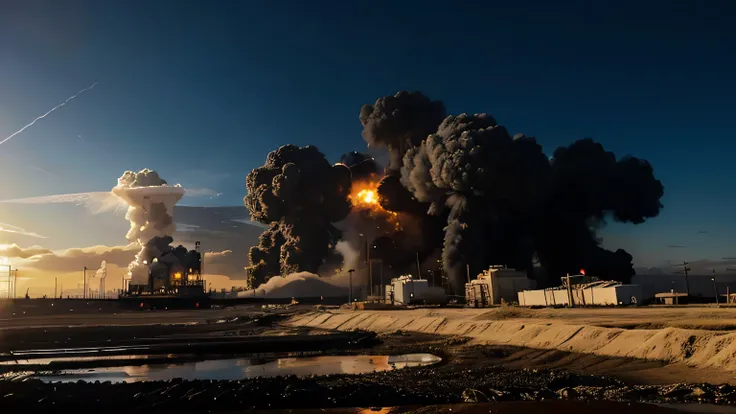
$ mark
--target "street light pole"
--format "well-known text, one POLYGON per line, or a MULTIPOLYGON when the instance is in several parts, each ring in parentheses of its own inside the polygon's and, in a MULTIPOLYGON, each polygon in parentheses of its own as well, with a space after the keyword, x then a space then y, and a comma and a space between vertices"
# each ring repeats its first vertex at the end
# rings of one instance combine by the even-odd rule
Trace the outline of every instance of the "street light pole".
POLYGON ((355 270, 354 269, 350 269, 349 271, 348 269, 349 277, 349 303, 352 303, 352 276, 355 270))

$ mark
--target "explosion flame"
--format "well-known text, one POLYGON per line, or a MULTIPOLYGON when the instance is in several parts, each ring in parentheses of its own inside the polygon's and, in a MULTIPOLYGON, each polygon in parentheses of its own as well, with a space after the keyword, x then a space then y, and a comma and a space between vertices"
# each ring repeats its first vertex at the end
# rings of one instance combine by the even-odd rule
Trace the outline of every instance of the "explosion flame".
POLYGON ((394 225, 397 230, 401 230, 401 226, 398 220, 398 213, 384 209, 380 202, 378 190, 380 181, 359 181, 352 184, 351 192, 349 198, 354 208, 368 212, 368 214, 374 217, 383 216, 387 218, 394 225))

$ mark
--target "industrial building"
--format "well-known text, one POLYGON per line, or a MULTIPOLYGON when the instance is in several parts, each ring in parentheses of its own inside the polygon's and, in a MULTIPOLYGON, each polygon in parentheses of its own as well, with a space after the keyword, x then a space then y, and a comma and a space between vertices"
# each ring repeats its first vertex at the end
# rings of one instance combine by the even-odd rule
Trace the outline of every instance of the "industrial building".
POLYGON ((173 252, 166 254, 159 258, 152 258, 151 263, 143 262, 148 268, 147 284, 138 284, 128 283, 126 295, 156 294, 189 296, 204 294, 205 288, 204 281, 202 277, 203 263, 203 253, 200 248, 200 243, 196 242, 194 251, 186 252, 184 257, 190 260, 180 260, 173 252))
POLYGON ((626 284, 615 281, 601 281, 596 278, 581 274, 562 278, 563 284, 558 287, 535 290, 525 290, 518 292, 518 302, 520 306, 603 306, 626 305, 636 305, 642 303, 642 287, 638 285, 626 284))
POLYGON ((395 305, 428 304, 441 305, 446 304, 448 299, 446 294, 442 288, 429 286, 428 280, 424 279, 415 279, 410 275, 405 275, 391 279, 390 284, 385 286, 385 299, 386 303, 395 305))
POLYGON ((483 307, 502 304, 502 302, 511 303, 517 299, 517 293, 526 289, 532 289, 536 286, 536 282, 528 277, 526 272, 509 269, 504 266, 491 266, 465 285, 465 295, 467 305, 473 307, 483 307))

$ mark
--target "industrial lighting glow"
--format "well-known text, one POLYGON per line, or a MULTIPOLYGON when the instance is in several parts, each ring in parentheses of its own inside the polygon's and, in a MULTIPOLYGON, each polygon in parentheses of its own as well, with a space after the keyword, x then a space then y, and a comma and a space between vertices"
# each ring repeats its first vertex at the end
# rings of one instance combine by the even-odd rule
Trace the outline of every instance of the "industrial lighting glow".
POLYGON ((175 274, 174 272, 174 276, 173 274, 175 280, 180 280, 182 277, 182 273, 180 272, 176 272, 175 274))

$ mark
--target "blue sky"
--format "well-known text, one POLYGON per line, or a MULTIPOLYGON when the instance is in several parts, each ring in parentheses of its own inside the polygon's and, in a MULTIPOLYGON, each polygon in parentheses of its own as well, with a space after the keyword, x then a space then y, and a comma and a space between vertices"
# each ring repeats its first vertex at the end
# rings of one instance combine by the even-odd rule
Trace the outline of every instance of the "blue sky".
MULTIPOLYGON (((736 256, 736 193, 732 185, 736 172, 733 114, 736 109, 736 28, 732 25, 736 4, 731 1, 488 1, 482 6, 447 2, 391 1, 356 2, 250 1, 199 2, 189 1, 18 1, 0 3, 0 140, 94 81, 99 84, 0 147, 0 186, 4 199, 111 189, 124 169, 154 168, 170 181, 223 193, 220 197, 192 197, 187 204, 242 205, 245 174, 264 161, 267 152, 285 143, 316 145, 333 161, 346 151, 365 149, 358 116, 361 105, 401 89, 418 90, 445 102, 449 113, 488 112, 511 131, 536 136, 548 154, 580 137, 593 137, 620 156, 630 154, 649 160, 665 186, 664 209, 658 218, 640 226, 610 226, 604 233, 608 247, 625 247, 634 254, 637 265, 653 265, 665 261, 736 256)), ((57 226, 69 209, 12 211, 0 208, 0 222, 35 224, 34 230, 57 226)), ((97 227, 48 242, 57 248, 106 241, 97 227)), ((4 234, 1 242, 14 242, 13 235, 4 234)))

